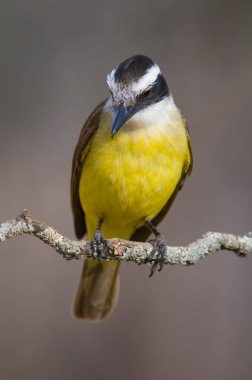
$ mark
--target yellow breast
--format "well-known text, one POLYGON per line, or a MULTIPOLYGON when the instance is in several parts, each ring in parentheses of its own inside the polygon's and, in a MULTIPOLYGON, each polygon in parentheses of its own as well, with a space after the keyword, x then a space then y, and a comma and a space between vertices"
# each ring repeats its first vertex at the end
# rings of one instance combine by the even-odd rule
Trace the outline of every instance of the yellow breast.
POLYGON ((150 118, 142 119, 133 118, 111 139, 110 133, 111 117, 108 113, 102 117, 99 129, 89 145, 89 151, 84 161, 79 190, 81 203, 86 215, 86 221, 90 239, 95 229, 99 218, 103 216, 104 222, 102 233, 108 238, 113 237, 129 238, 136 228, 143 224, 143 218, 153 219, 168 201, 174 190, 180 178, 184 166, 188 164, 190 159, 186 132, 182 118, 178 110, 174 109, 172 115, 169 109, 169 118, 161 118, 159 122, 150 118))

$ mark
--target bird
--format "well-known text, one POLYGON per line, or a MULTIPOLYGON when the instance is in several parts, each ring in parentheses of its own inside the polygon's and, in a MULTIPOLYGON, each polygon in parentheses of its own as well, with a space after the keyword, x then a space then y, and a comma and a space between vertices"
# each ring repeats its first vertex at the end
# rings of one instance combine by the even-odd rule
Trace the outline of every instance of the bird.
POLYGON ((153 249, 154 262, 151 268, 150 276, 163 267, 167 244, 166 238, 158 231, 157 226, 165 216, 187 177, 192 171, 193 159, 188 127, 186 122, 179 109, 175 104, 171 92, 158 64, 145 55, 138 54, 127 58, 109 73, 107 77, 109 96, 97 105, 84 124, 73 155, 71 181, 71 201, 76 235, 80 240, 86 232, 96 258, 89 258, 85 261, 78 289, 73 304, 73 313, 75 317, 99 323, 110 314, 117 303, 119 291, 119 272, 120 262, 116 260, 105 261, 100 259, 109 250, 108 239, 117 238, 139 241, 146 241, 152 232, 154 234, 153 249))

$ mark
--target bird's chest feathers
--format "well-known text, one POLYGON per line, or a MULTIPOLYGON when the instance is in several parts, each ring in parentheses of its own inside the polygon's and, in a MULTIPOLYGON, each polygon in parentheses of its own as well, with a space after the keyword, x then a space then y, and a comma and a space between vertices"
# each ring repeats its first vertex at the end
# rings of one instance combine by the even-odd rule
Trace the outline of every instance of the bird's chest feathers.
POLYGON ((183 125, 163 126, 156 125, 147 128, 128 125, 111 139, 109 128, 104 124, 99 129, 90 146, 90 150, 84 162, 81 180, 81 200, 85 209, 95 207, 98 213, 107 214, 119 213, 126 210, 127 215, 132 214, 132 219, 137 208, 137 215, 152 216, 160 211, 174 190, 180 177, 185 158, 186 146, 186 137, 183 125))

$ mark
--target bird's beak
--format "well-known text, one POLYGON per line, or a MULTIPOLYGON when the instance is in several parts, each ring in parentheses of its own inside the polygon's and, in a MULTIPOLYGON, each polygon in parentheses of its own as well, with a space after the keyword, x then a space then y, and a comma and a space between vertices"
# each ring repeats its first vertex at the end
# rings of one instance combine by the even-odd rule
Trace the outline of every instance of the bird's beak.
POLYGON ((132 114, 131 110, 127 110, 124 105, 124 102, 121 102, 119 107, 114 110, 113 120, 112 122, 111 135, 112 139, 114 136, 128 119, 132 116, 132 114))

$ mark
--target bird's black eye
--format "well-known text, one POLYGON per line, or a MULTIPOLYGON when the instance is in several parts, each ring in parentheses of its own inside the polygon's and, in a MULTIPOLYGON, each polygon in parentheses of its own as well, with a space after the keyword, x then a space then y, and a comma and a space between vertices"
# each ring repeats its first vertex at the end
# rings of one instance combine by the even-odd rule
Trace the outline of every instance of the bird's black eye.
POLYGON ((150 88, 148 89, 142 93, 142 95, 144 98, 148 97, 151 93, 152 92, 152 88, 150 88))

